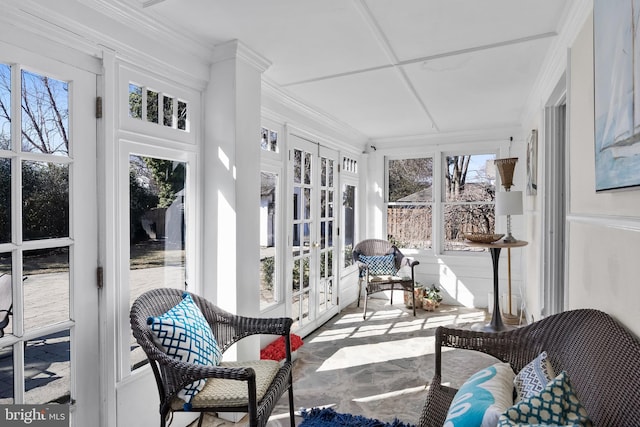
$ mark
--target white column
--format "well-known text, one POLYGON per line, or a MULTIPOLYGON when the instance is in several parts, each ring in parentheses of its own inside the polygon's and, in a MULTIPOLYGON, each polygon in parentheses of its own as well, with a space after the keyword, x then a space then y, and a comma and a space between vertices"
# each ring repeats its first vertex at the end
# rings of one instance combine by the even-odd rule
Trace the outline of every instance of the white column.
MULTIPOLYGON (((204 190, 204 257, 203 261, 204 295, 223 309, 233 313, 255 317, 259 312, 259 233, 261 90, 261 75, 268 67, 270 63, 238 41, 232 41, 215 48, 209 83, 204 95, 204 107, 205 138, 203 152, 204 190)), ((251 340, 238 349, 238 358, 256 358, 258 347, 257 340, 251 340)), ((230 360, 231 354, 225 353, 225 359, 230 360)))

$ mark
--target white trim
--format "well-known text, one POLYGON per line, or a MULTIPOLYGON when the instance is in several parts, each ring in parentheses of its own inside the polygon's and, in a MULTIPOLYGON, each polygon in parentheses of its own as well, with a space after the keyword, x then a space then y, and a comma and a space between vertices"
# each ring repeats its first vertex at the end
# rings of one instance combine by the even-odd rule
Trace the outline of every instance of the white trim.
POLYGON ((567 221, 569 222, 586 224, 599 227, 607 228, 611 228, 624 231, 636 232, 640 232, 640 217, 617 216, 592 214, 567 214, 567 221))

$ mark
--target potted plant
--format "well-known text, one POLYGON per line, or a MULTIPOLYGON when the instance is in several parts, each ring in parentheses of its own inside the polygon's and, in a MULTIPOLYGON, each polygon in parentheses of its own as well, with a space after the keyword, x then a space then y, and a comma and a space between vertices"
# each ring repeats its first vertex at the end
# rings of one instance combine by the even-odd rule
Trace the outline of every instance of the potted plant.
POLYGON ((428 311, 432 311, 439 306, 442 300, 442 296, 440 294, 440 290, 434 285, 424 291, 423 308, 428 311))

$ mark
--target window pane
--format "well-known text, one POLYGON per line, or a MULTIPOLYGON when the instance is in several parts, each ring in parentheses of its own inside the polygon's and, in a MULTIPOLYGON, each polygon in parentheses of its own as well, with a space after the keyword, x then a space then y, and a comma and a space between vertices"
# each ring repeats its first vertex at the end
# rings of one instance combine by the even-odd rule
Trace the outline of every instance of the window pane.
POLYGON ((0 63, 0 150, 9 150, 11 147, 11 115, 10 117, 11 109, 11 67, 8 65, 0 63))
POLYGON ((260 248, 261 294, 260 303, 261 309, 276 301, 275 286, 277 262, 276 261, 276 221, 277 217, 276 206, 276 199, 278 184, 278 178, 277 174, 265 172, 261 172, 260 230, 260 248))
POLYGON ((158 123, 158 93, 151 90, 147 90, 147 121, 153 123, 158 123))
POLYGON ((178 115, 177 120, 178 118, 177 128, 181 130, 186 130, 187 122, 187 106, 186 102, 178 101, 178 115))
POLYGON ((24 301, 24 325, 26 330, 42 327, 62 322, 70 319, 69 303, 70 295, 69 268, 69 247, 24 251, 23 264, 23 270, 25 278, 23 283, 24 301))
POLYGON ((163 122, 164 126, 172 127, 173 125, 173 101, 174 99, 170 97, 164 96, 163 98, 163 102, 164 120, 163 122))
POLYGON ((445 202, 443 208, 444 226, 443 237, 445 251, 470 250, 464 243, 464 232, 494 233, 495 218, 493 201, 495 197, 495 179, 494 154, 482 154, 480 155, 463 155, 449 156, 445 157, 444 186, 443 198, 445 202))
MULTIPOLYGON (((186 279, 185 246, 185 225, 184 208, 186 164, 182 162, 139 156, 130 156, 130 274, 129 278, 130 290, 130 304, 145 291, 154 288, 163 287, 184 288, 186 279)), ((131 342, 133 350, 131 366, 136 367, 147 359, 131 335, 131 342)))
POLYGON ((23 233, 23 240, 69 237, 69 169, 68 165, 40 162, 24 161, 22 165, 22 185, 23 233))
POLYGON ((0 243, 6 243, 11 241, 11 160, 6 158, 0 158, 0 243))
POLYGON ((68 99, 69 83, 26 71, 22 71, 22 151, 28 152, 63 155, 69 155, 69 135, 68 124, 69 118, 68 99))
POLYGON ((133 84, 129 84, 129 117, 138 119, 142 119, 142 88, 133 84))
POLYGON ((344 267, 347 267, 353 264, 353 260, 352 253, 354 245, 355 235, 355 186, 349 185, 343 185, 343 227, 344 231, 343 234, 344 242, 343 241, 344 248, 344 267))
POLYGON ((433 173, 433 158, 419 158, 415 159, 390 160, 388 163, 388 202, 431 202, 433 199, 432 195, 433 173))
POLYGON ((14 404, 14 380, 13 357, 13 346, 9 346, 0 348, 0 404, 14 404))
POLYGON ((399 247, 406 248, 426 249, 432 247, 432 210, 431 206, 425 205, 390 205, 387 209, 387 230, 388 240, 399 247))
POLYGON ((445 205, 444 209, 445 245, 444 250, 467 250, 469 249, 464 243, 464 233, 470 233, 472 232, 493 234, 495 229, 495 217, 493 204, 458 204, 456 205, 445 205))
POLYGON ((71 380, 70 357, 70 335, 68 330, 27 341, 25 345, 25 402, 31 404, 70 403, 70 386, 71 380))
POLYGON ((269 134, 269 150, 273 152, 278 152, 278 133, 274 131, 270 131, 269 134))
POLYGON ((5 335, 13 333, 13 316, 11 313, 13 306, 12 277, 12 254, 8 252, 6 253, 0 253, 0 331, 5 335))
POLYGON ((493 165, 495 159, 495 155, 462 155, 458 156, 446 156, 445 185, 445 189, 444 194, 446 202, 462 201, 466 202, 479 201, 493 201, 495 193, 495 169, 493 165))

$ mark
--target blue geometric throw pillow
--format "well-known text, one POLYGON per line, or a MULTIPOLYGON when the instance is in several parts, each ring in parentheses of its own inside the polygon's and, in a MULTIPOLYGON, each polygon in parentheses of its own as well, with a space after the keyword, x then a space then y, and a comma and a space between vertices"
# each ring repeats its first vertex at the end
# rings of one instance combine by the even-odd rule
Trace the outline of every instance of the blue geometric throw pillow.
MULTIPOLYGON (((163 314, 157 317, 148 317, 147 322, 156 337, 156 342, 167 355, 177 360, 190 363, 209 366, 219 365, 222 355, 211 329, 202 313, 189 294, 185 292, 181 302, 163 314)), ((200 379, 188 385, 178 393, 178 397, 185 401, 184 410, 190 410, 193 397, 206 385, 206 379, 200 379)))
POLYGON ((387 254, 389 255, 377 256, 373 256, 359 255, 359 261, 367 265, 370 275, 394 275, 398 272, 395 266, 395 254, 387 254))

